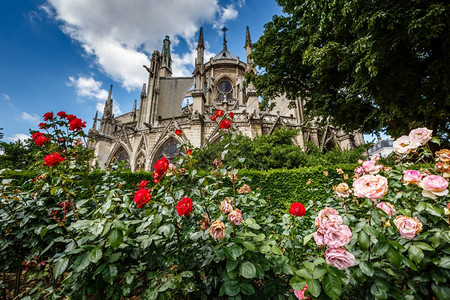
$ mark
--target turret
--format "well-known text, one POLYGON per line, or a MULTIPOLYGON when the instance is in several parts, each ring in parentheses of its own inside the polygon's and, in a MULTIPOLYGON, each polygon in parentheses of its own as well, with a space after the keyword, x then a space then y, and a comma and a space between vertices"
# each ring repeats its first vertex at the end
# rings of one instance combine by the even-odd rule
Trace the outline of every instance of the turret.
POLYGON ((97 110, 95 116, 93 120, 94 120, 92 127, 92 130, 97 130, 98 113, 98 112, 97 110))
POLYGON ((163 46, 161 54, 161 60, 160 77, 171 77, 172 73, 171 65, 172 59, 171 61, 170 47, 171 41, 170 43, 169 36, 165 36, 165 38, 163 41, 163 46))

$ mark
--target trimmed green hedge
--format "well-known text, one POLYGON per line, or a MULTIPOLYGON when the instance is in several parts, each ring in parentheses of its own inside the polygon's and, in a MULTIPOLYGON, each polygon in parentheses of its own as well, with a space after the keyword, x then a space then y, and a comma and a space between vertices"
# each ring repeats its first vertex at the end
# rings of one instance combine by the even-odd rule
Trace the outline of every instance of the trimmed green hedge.
MULTIPOLYGON (((342 169, 349 177, 348 183, 350 183, 356 164, 344 164, 346 165, 305 167, 294 169, 276 169, 267 171, 251 170, 243 169, 239 171, 239 177, 247 177, 251 180, 250 185, 252 189, 260 189, 262 195, 274 205, 280 208, 287 207, 294 201, 306 203, 310 200, 321 201, 329 197, 332 190, 330 186, 335 185, 343 181, 343 176, 337 173, 338 168, 342 169), (328 176, 324 176, 324 171, 328 171, 328 176), (309 185, 306 182, 311 181, 309 185)), ((152 180, 151 172, 147 172, 143 171, 134 173, 126 171, 120 171, 119 174, 123 181, 117 184, 123 184, 123 188, 134 190, 141 180, 152 180)), ((0 178, 11 178, 15 179, 21 184, 39 175, 39 174, 23 171, 5 171, 0 174, 0 178)), ((96 171, 90 174, 90 180, 92 185, 96 185, 100 183, 105 171, 96 171)), ((201 171, 203 174, 207 171, 201 171)))

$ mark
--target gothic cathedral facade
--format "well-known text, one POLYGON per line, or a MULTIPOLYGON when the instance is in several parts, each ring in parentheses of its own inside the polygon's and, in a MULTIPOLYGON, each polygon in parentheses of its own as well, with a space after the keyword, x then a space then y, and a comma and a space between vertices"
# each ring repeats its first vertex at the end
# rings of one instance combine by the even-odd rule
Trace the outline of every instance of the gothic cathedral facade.
POLYGON ((274 99, 275 107, 271 110, 260 110, 258 96, 252 84, 245 85, 245 73, 256 71, 251 62, 252 45, 248 26, 245 40, 246 62, 242 61, 227 50, 227 42, 224 34, 223 48, 220 53, 206 61, 204 57, 205 46, 202 28, 200 29, 197 48, 197 56, 192 77, 173 77, 172 72, 169 37, 164 38, 162 52, 154 51, 149 66, 144 66, 148 73, 148 82, 143 84, 139 108, 135 100, 133 111, 117 116, 113 115, 112 85, 98 126, 97 114, 93 126, 89 131, 90 145, 95 149, 96 161, 100 168, 105 168, 111 163, 117 161, 125 161, 132 171, 144 170, 151 171, 155 161, 164 156, 171 160, 179 154, 178 147, 182 139, 175 134, 175 129, 182 129, 184 139, 188 139, 194 147, 204 147, 221 139, 221 134, 217 123, 210 120, 217 110, 234 113, 233 124, 237 131, 252 138, 261 135, 268 135, 281 126, 299 131, 293 142, 300 147, 304 147, 309 140, 322 149, 337 147, 341 149, 352 149, 364 143, 362 134, 356 132, 346 133, 329 126, 319 128, 312 123, 303 121, 302 99, 297 99, 295 107, 289 106, 287 99, 274 99))

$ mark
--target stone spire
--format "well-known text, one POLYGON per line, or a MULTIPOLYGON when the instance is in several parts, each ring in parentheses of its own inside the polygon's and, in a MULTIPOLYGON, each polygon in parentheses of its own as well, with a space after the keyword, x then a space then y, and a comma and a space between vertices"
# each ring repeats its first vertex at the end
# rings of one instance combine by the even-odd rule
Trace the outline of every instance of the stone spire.
POLYGON ((246 53, 246 57, 247 65, 251 65, 252 63, 250 56, 252 52, 252 45, 249 28, 247 25, 246 30, 246 39, 244 49, 245 47, 246 53))
POLYGON ((143 84, 140 96, 141 98, 141 99, 146 97, 146 83, 143 83, 143 84))
POLYGON ((104 111, 103 113, 103 117, 101 118, 105 118, 112 117, 113 111, 113 106, 112 91, 113 85, 111 85, 110 88, 108 98, 105 103, 104 111))
POLYGON ((95 116, 93 120, 94 120, 92 128, 93 130, 97 130, 98 113, 98 112, 97 110, 95 116))
POLYGON ((198 43, 196 50, 197 48, 197 54, 196 65, 198 64, 202 65, 204 62, 204 53, 205 47, 203 33, 203 28, 201 27, 200 29, 198 43))
POLYGON ((133 120, 134 122, 136 119, 137 114, 136 113, 137 100, 135 98, 132 112, 133 120))

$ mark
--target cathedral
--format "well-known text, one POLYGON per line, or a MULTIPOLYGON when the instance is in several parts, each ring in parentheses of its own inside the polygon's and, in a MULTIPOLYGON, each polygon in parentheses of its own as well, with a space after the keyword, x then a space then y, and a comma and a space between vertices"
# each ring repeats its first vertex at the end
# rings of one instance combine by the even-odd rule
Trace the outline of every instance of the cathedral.
POLYGON ((252 84, 245 84, 245 75, 250 72, 256 72, 251 60, 252 44, 248 26, 245 37, 246 62, 242 61, 227 49, 226 31, 224 29, 223 49, 215 56, 208 59, 204 58, 205 46, 202 27, 199 33, 194 71, 191 77, 173 77, 169 36, 164 37, 162 51, 154 51, 149 66, 143 66, 148 72, 148 82, 143 84, 138 108, 136 99, 132 111, 119 116, 113 116, 112 85, 100 120, 95 116, 93 126, 89 131, 90 145, 95 150, 96 160, 100 168, 106 168, 111 162, 124 161, 134 171, 144 170, 151 171, 155 162, 163 156, 172 161, 179 153, 178 146, 182 139, 175 134, 175 129, 182 129, 182 138, 189 140, 194 147, 205 147, 210 143, 214 143, 222 138, 219 123, 210 120, 217 110, 234 113, 233 126, 240 133, 252 138, 261 135, 269 135, 278 128, 284 127, 298 130, 298 134, 294 139, 294 143, 304 149, 307 142, 312 142, 323 150, 331 149, 335 147, 342 149, 352 149, 364 143, 363 136, 359 132, 346 133, 331 126, 319 127, 312 122, 305 122, 303 115, 303 99, 296 99, 294 108, 284 97, 273 99, 274 106, 271 110, 259 108, 258 94, 252 84))

